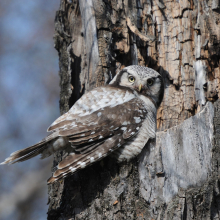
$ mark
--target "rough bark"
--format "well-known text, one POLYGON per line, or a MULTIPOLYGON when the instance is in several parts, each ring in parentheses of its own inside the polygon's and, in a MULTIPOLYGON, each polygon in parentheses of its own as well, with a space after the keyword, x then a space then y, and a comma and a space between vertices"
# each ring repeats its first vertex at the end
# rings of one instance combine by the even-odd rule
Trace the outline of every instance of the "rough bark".
MULTIPOLYGON (((219 98, 220 58, 220 6, 219 1, 213 0, 176 1, 144 0, 100 0, 70 1, 62 0, 55 21, 55 46, 59 53, 61 92, 60 104, 61 114, 67 111, 82 94, 95 87, 108 83, 115 74, 126 65, 137 64, 147 66, 155 69, 163 76, 166 86, 164 100, 158 111, 157 120, 158 133, 157 138, 149 143, 139 157, 128 163, 117 165, 114 160, 107 158, 103 161, 83 170, 72 176, 49 187, 49 204, 48 219, 186 219, 218 219, 220 210, 219 203, 219 183, 218 179, 219 171, 219 115, 220 103, 211 104, 219 98)), ((58 162, 66 155, 64 151, 55 156, 54 169, 58 162)))

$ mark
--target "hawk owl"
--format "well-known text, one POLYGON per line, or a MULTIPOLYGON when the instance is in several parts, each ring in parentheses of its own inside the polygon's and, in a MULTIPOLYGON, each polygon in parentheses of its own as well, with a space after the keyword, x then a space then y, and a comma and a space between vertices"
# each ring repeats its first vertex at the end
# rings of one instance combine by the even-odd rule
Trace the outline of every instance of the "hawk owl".
POLYGON ((162 78, 160 74, 152 69, 136 65, 132 65, 125 68, 118 73, 108 85, 96 88, 83 95, 72 107, 68 112, 64 114, 54 121, 48 129, 49 135, 37 144, 13 153, 0 164, 14 163, 24 161, 41 153, 41 158, 47 157, 57 151, 71 148, 68 155, 58 164, 57 169, 48 181, 50 183, 70 175, 100 160, 109 155, 116 157, 119 162, 133 158, 140 153, 150 138, 155 138, 156 126, 156 117, 157 109, 162 102, 164 91, 164 86, 162 78))

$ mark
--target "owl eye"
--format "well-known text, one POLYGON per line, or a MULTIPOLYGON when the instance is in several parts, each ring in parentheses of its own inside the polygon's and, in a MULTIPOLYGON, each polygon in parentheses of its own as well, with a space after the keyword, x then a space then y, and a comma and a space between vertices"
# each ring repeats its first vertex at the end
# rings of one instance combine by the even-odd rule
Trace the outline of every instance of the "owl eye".
POLYGON ((129 76, 128 80, 129 78, 129 82, 133 83, 135 80, 135 78, 133 76, 129 76))
POLYGON ((149 79, 148 78, 147 83, 149 86, 153 85, 154 81, 153 79, 149 79))

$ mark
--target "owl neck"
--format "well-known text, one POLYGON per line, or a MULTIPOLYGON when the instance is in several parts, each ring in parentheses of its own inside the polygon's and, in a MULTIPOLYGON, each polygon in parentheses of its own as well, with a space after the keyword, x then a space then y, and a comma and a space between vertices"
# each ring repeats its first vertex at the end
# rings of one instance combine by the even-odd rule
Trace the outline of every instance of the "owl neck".
POLYGON ((138 94, 138 98, 139 98, 144 102, 146 107, 147 107, 148 110, 150 110, 155 113, 156 116, 157 108, 155 101, 150 97, 140 94, 138 94))
POLYGON ((123 70, 121 71, 113 78, 109 84, 110 85, 117 87, 118 87, 120 83, 121 77, 122 76, 125 71, 126 73, 126 70, 123 70))
POLYGON ((149 96, 145 94, 144 95, 131 88, 119 85, 119 84, 115 82, 106 86, 117 88, 118 88, 125 91, 129 91, 129 92, 134 94, 137 98, 141 98, 144 102, 144 103, 148 105, 150 101, 151 105, 153 104, 157 109, 157 100, 156 100, 150 96, 149 96))

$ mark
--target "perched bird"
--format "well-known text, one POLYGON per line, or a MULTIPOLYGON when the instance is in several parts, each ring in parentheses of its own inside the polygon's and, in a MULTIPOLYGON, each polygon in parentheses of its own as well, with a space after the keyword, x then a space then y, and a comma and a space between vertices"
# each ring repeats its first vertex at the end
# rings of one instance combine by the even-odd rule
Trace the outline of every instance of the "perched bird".
POLYGON ((155 138, 156 126, 156 116, 157 110, 163 98, 164 90, 164 86, 162 78, 159 73, 150 68, 134 65, 125 68, 118 73, 108 85, 96 88, 83 95, 72 107, 69 111, 61 116, 48 128, 48 132, 52 132, 48 136, 38 143, 30 147, 12 153, 2 164, 21 162, 31 158, 41 153, 41 158, 47 157, 59 150, 64 150, 71 146, 71 150, 68 156, 63 159, 58 165, 56 170, 53 175, 48 181, 48 184, 76 172, 81 169, 98 161, 109 155, 116 157, 119 162, 133 158, 140 153, 150 138, 155 138))

